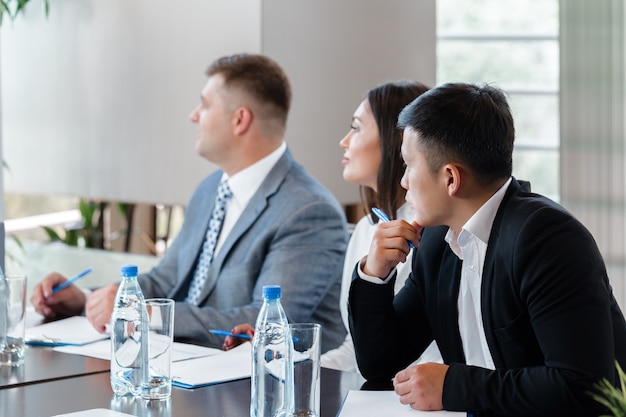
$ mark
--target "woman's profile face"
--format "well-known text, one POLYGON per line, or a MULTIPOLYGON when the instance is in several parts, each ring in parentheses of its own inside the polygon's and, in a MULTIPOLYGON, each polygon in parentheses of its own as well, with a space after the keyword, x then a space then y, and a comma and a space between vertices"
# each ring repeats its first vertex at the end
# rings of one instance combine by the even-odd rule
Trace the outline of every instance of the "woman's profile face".
POLYGON ((344 152, 342 163, 344 167, 343 172, 343 177, 345 181, 359 185, 370 187, 376 191, 377 185, 377 179, 381 158, 381 151, 378 127, 373 115, 368 101, 364 99, 356 110, 352 118, 351 129, 344 138, 340 141, 340 145, 344 152))

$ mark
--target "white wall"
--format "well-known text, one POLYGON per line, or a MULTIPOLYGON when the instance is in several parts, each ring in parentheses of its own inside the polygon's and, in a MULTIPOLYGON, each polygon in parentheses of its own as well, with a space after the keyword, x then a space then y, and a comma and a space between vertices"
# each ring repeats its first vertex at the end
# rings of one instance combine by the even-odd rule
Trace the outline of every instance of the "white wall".
POLYGON ((406 0, 272 0, 263 2, 262 15, 262 50, 279 61, 290 76, 294 90, 294 101, 287 134, 288 142, 296 157, 315 177, 319 179, 344 203, 359 201, 358 188, 342 180, 341 158, 343 153, 338 143, 349 129, 353 113, 369 88, 382 82, 401 79, 413 79, 432 86, 435 82, 435 0, 422 1, 406 0))
POLYGON ((46 20, 37 2, 31 2, 26 14, 12 24, 2 24, 1 54, 3 125, 5 156, 12 169, 5 179, 7 191, 66 194, 138 202, 185 203, 199 180, 215 168, 196 155, 194 150, 195 128, 188 120, 188 115, 199 100, 200 91, 206 79, 204 72, 209 62, 218 56, 242 50, 256 52, 260 50, 259 0, 178 0, 172 3, 161 0, 65 0, 50 3, 50 16, 46 20))
POLYGON ((357 188, 342 182, 338 142, 347 131, 353 111, 369 87, 390 79, 413 78, 432 85, 435 79, 435 0, 296 0, 178 0, 174 3, 163 0, 65 0, 51 3, 48 20, 44 17, 39 4, 34 1, 14 24, 3 24, 0 39, 1 100, 5 157, 12 169, 5 177, 6 191, 60 194, 134 202, 185 204, 199 180, 216 168, 196 155, 194 149, 195 127, 187 120, 206 79, 204 71, 210 62, 221 55, 244 51, 267 53, 284 66, 293 83, 295 98, 286 141, 298 159, 344 203, 358 201, 357 188))

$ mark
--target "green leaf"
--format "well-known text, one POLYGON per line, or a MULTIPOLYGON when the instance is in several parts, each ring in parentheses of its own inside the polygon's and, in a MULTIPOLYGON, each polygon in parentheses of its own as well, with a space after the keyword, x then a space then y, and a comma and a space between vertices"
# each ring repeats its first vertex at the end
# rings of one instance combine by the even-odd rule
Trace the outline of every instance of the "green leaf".
POLYGON ((21 239, 14 235, 11 236, 11 237, 15 242, 17 245, 22 251, 23 252, 25 252, 25 248, 21 239))
MULTIPOLYGON (((594 385, 598 392, 591 392, 589 393, 593 399, 607 407, 614 417, 626 417, 626 375, 617 361, 614 362, 618 373, 620 385, 619 389, 606 379, 606 378, 594 385)), ((610 416, 601 416, 604 417, 612 417, 610 416)))
POLYGON ((89 202, 84 200, 79 200, 79 209, 84 222, 83 228, 90 230, 93 228, 93 219, 97 206, 97 204, 93 202, 89 202))
MULTIPOLYGON (((4 13, 8 14, 10 19, 11 17, 11 12, 8 5, 7 1, 3 0, 0 0, 0 24, 1 24, 4 13)), ((3 165, 5 168, 9 168, 8 167, 5 161, 3 159, 3 165)))
POLYGON ((59 234, 53 229, 47 226, 42 226, 42 227, 47 234, 51 242, 60 241, 64 243, 65 239, 61 238, 59 234))
POLYGON ((79 231, 78 229, 75 229, 71 230, 66 230, 65 243, 70 246, 78 246, 79 238, 79 231))
POLYGON ((14 17, 25 7, 29 0, 17 0, 17 6, 14 15, 14 17))
POLYGON ((127 216, 128 206, 128 204, 124 203, 117 203, 116 205, 118 212, 124 216, 125 217, 127 216))

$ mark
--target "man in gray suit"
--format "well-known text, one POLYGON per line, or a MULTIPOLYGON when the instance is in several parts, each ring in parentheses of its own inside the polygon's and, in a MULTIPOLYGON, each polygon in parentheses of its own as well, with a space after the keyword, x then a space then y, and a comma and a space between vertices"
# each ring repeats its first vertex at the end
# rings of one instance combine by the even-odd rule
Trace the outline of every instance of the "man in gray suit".
MULTIPOLYGON (((282 303, 290 322, 316 322, 322 324, 322 349, 326 351, 339 345, 346 335, 338 312, 342 264, 347 238, 344 214, 335 198, 294 160, 283 139, 291 97, 290 84, 283 70, 269 58, 259 55, 239 54, 218 59, 207 69, 208 81, 201 93, 201 101, 189 118, 198 125, 196 148, 198 154, 222 168, 203 181, 196 190, 187 207, 183 226, 176 239, 159 264, 149 272, 138 276, 145 297, 166 297, 175 299, 175 337, 207 341, 213 345, 221 345, 223 338, 209 333, 210 329, 230 329, 237 324, 255 321, 262 303, 262 286, 276 283, 282 287, 282 303), (224 204, 219 222, 215 221, 214 206, 224 204)), ((116 284, 101 288, 88 295, 73 285, 53 295, 52 288, 67 280, 54 272, 37 286, 31 299, 37 311, 49 317, 84 313, 97 330, 103 331, 109 321, 117 288, 116 284)))

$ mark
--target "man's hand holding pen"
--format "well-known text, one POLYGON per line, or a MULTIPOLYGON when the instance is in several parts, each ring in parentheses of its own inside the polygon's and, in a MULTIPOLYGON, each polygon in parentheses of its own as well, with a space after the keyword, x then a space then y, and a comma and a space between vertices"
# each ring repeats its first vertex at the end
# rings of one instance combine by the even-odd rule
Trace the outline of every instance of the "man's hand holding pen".
POLYGON ((52 273, 35 286, 31 297, 31 301, 36 311, 44 316, 49 318, 69 316, 81 314, 84 307, 86 298, 84 293, 76 286, 72 284, 61 290, 53 292, 54 289, 62 285, 68 281, 63 275, 56 273, 52 273))
POLYGON ((229 350, 248 340, 251 340, 254 335, 254 327, 250 324, 244 323, 236 326, 230 331, 231 335, 227 336, 222 346, 223 350, 229 350), (240 335, 246 335, 250 337, 248 339, 237 336, 240 335))
POLYGON ((361 269, 365 274, 385 279, 394 268, 401 262, 405 262, 411 249, 409 241, 417 248, 419 244, 420 235, 423 228, 415 222, 409 223, 403 220, 395 220, 386 222, 380 222, 375 230, 368 255, 361 260, 361 269))

